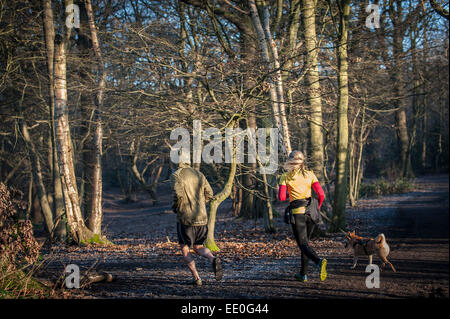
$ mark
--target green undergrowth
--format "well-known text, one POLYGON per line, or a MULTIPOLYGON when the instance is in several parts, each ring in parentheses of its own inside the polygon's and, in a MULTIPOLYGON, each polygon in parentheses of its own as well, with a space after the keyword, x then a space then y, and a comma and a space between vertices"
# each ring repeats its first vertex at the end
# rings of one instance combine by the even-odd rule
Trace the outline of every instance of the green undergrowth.
POLYGON ((48 297, 50 296, 50 289, 46 287, 37 281, 33 278, 31 273, 26 273, 25 271, 19 270, 8 271, 5 267, 0 267, 0 299, 36 299, 48 297))
POLYGON ((368 183, 362 183, 359 192, 359 198, 367 197, 365 198, 372 197, 377 197, 387 195, 404 193, 411 192, 415 186, 414 182, 410 179, 402 178, 404 179, 399 179, 392 181, 388 181, 384 179, 378 179, 374 182, 368 183))

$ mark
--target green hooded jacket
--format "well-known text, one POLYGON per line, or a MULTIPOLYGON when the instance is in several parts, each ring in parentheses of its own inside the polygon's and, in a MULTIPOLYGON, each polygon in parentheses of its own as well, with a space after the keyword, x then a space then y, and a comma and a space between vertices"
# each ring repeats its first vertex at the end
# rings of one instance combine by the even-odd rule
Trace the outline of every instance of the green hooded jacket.
POLYGON ((187 164, 181 163, 178 170, 172 174, 171 179, 172 188, 174 192, 173 207, 174 212, 177 214, 177 220, 182 224, 189 226, 199 226, 206 225, 208 220, 206 209, 206 204, 213 196, 213 192, 210 185, 204 175, 200 172, 192 168, 187 164))

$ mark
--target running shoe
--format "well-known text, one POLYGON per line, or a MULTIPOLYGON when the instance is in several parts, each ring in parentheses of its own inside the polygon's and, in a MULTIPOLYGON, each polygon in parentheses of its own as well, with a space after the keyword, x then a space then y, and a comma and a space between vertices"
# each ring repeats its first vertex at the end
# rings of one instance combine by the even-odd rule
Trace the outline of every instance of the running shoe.
POLYGON ((199 277, 199 279, 193 281, 192 284, 195 286, 202 286, 202 281, 199 277))
POLYGON ((215 258, 214 259, 212 265, 216 280, 219 281, 222 279, 223 274, 223 270, 222 268, 220 259, 217 257, 215 258))
POLYGON ((327 260, 325 258, 321 258, 319 264, 319 268, 320 280, 323 281, 326 279, 327 275, 326 267, 327 263, 327 260))
POLYGON ((307 282, 307 275, 301 275, 300 273, 296 273, 294 276, 294 278, 298 281, 303 282, 307 282))

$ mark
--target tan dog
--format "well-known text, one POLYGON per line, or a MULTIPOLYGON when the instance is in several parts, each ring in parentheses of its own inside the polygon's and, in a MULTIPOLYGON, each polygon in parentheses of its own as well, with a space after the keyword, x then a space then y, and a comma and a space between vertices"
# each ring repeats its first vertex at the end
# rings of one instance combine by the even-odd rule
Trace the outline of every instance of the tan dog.
POLYGON ((351 232, 348 232, 348 237, 346 234, 346 237, 349 241, 346 246, 351 245, 353 252, 353 264, 350 269, 354 269, 357 265, 358 257, 363 256, 368 256, 370 265, 372 264, 373 256, 376 253, 382 262, 382 268, 384 268, 387 263, 391 267, 394 272, 396 272, 396 270, 392 264, 387 258, 390 252, 390 248, 386 241, 385 234, 379 234, 375 239, 371 238, 364 238, 355 234, 355 231, 351 232))

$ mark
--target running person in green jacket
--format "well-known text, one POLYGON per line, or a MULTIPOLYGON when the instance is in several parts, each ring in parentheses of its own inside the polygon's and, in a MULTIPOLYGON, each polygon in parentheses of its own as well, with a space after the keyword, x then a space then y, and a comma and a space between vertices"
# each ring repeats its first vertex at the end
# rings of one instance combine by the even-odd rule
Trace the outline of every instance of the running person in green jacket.
POLYGON ((210 185, 203 174, 197 170, 191 168, 189 164, 181 162, 178 169, 171 177, 171 182, 174 192, 173 205, 173 209, 177 216, 177 233, 180 246, 184 260, 194 277, 194 285, 201 286, 202 282, 195 265, 190 249, 192 247, 195 253, 208 259, 212 264, 213 270, 218 281, 222 279, 223 272, 219 258, 213 256, 210 250, 203 245, 208 233, 207 223, 208 219, 206 211, 206 204, 213 196, 213 192, 210 185))

